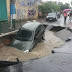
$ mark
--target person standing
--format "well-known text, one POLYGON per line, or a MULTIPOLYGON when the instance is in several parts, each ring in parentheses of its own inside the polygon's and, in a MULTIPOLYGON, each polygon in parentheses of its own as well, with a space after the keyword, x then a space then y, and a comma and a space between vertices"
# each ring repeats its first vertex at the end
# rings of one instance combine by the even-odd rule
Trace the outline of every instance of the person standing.
POLYGON ((66 11, 65 13, 64 11, 64 23, 66 23, 67 15, 66 11))
POLYGON ((72 16, 72 10, 69 14, 69 19, 71 24, 72 16))

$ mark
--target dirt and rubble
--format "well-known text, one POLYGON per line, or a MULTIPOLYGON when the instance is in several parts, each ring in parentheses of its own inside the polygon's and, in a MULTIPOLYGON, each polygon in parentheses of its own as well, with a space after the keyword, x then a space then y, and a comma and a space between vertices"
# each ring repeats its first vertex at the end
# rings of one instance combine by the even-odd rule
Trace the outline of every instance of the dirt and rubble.
POLYGON ((64 44, 64 41, 56 37, 53 32, 46 30, 45 33, 45 40, 39 43, 38 44, 32 51, 33 52, 25 53, 24 52, 19 50, 15 48, 9 47, 7 47, 2 44, 0 46, 0 60, 5 61, 16 61, 16 58, 19 58, 20 61, 25 61, 30 59, 39 58, 46 56, 49 54, 51 54, 52 49, 55 47, 59 47, 59 46, 64 44))

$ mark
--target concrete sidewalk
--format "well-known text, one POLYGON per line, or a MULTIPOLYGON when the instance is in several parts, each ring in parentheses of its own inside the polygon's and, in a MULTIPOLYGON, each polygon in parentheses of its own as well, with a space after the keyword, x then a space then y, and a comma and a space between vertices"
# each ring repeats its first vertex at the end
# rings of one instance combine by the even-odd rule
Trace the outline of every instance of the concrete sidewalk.
MULTIPOLYGON (((1 34, 4 33, 10 32, 15 30, 19 30, 18 29, 22 27, 20 26, 22 26, 29 20, 23 20, 19 21, 16 21, 15 24, 15 29, 11 29, 11 25, 10 22, 1 22, 0 25, 0 32, 1 34)), ((43 22, 45 21, 45 18, 39 18, 41 19, 36 19, 36 21, 43 22)), ((28 21, 33 21, 33 19, 32 19, 28 21)))

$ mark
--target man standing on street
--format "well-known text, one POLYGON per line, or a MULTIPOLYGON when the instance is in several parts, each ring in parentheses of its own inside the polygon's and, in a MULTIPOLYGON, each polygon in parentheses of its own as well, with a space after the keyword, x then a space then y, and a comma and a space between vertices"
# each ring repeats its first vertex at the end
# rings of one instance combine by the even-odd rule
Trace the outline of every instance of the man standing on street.
POLYGON ((66 11, 65 13, 64 11, 64 23, 66 23, 67 15, 66 11))

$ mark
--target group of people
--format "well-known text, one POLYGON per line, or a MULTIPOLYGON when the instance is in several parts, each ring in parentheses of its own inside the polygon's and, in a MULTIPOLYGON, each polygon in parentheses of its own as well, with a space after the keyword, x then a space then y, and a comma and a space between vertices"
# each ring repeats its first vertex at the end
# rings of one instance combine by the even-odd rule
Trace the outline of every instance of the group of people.
POLYGON ((66 23, 67 16, 69 16, 69 20, 71 24, 72 16, 72 10, 68 15, 67 12, 64 12, 64 23, 66 23))

